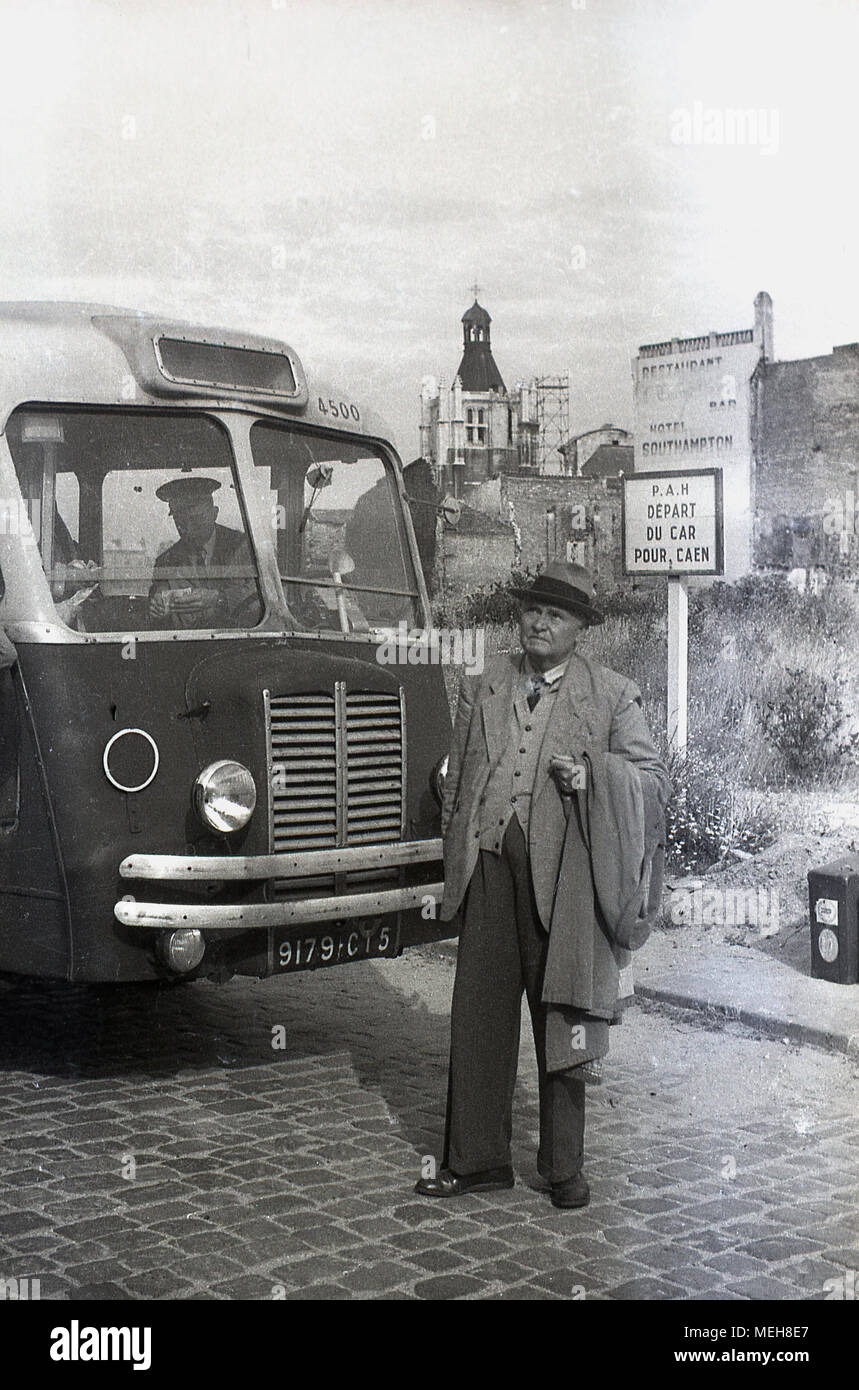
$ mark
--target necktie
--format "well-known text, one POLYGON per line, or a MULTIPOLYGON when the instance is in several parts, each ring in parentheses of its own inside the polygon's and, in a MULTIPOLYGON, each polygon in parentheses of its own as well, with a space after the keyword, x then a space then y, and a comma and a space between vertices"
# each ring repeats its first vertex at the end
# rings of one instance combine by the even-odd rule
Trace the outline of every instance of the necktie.
POLYGON ((527 701, 530 712, 535 708, 547 683, 543 677, 539 675, 533 675, 529 677, 530 690, 527 696, 527 701))

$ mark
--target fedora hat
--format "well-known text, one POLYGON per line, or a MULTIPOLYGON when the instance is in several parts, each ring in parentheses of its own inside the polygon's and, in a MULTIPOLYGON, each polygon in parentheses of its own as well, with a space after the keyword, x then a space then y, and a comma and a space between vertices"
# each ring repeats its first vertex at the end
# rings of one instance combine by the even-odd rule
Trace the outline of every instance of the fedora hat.
POLYGON ((581 565, 554 560, 535 579, 529 587, 511 587, 511 593, 520 600, 557 606, 584 618, 589 626, 604 622, 603 614, 593 606, 594 584, 590 572, 581 565))

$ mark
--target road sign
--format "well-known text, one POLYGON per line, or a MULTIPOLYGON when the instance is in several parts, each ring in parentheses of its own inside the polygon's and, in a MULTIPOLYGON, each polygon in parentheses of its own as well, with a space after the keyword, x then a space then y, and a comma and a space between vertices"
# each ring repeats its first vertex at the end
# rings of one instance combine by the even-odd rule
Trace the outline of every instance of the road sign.
POLYGON ((623 521, 622 526, 624 571, 630 575, 716 575, 724 572, 724 537, 721 469, 633 474, 623 478, 623 521))
POLYGON ((634 474, 623 478, 623 519, 622 526, 624 570, 629 575, 668 575, 668 644, 667 703, 669 744, 678 752, 685 750, 687 738, 688 646, 688 575, 716 575, 724 572, 724 531, 721 469, 634 474))

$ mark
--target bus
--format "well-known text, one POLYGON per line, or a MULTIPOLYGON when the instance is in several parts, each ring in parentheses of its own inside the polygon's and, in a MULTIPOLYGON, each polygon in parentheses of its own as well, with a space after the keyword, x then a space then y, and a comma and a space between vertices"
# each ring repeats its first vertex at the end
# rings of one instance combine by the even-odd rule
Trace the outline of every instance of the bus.
POLYGON ((260 977, 400 954, 404 947, 456 934, 436 917, 442 891, 440 796, 450 723, 441 666, 391 662, 392 632, 427 630, 431 614, 399 461, 381 422, 361 400, 308 381, 296 351, 281 342, 106 306, 36 302, 0 304, 0 627, 18 654, 0 676, 0 973, 89 983, 260 977))

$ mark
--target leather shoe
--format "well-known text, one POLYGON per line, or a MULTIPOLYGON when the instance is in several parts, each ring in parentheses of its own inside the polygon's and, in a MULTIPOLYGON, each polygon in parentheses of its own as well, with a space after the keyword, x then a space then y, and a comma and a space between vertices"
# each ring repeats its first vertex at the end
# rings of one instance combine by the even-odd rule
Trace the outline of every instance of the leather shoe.
POLYGON ((514 1175, 511 1167, 507 1166, 463 1175, 457 1174, 447 1168, 442 1168, 434 1178, 420 1178, 415 1185, 414 1191, 422 1196, 448 1198, 475 1192, 514 1188, 514 1175))
POLYGON ((590 1195, 588 1183, 580 1172, 567 1180, 551 1184, 551 1201, 555 1207, 563 1209, 571 1209, 587 1206, 590 1195))

